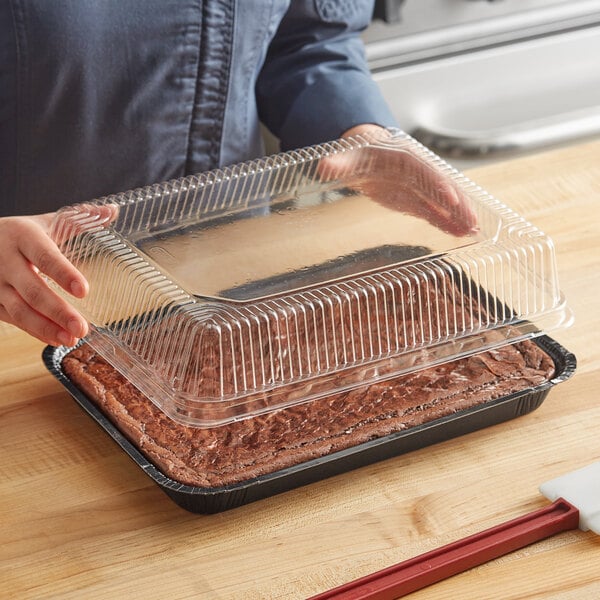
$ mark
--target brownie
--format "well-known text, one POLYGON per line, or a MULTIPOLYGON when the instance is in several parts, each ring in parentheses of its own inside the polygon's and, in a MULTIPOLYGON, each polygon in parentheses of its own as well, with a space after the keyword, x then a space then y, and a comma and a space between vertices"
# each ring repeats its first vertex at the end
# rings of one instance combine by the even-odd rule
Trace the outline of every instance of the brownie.
POLYGON ((138 449, 168 477, 183 484, 209 488, 238 483, 400 431, 524 390, 535 388, 551 378, 554 372, 554 363, 550 356, 532 341, 527 340, 366 385, 222 425, 204 428, 182 425, 171 419, 88 345, 84 343, 66 355, 62 363, 63 371, 107 416, 138 449))

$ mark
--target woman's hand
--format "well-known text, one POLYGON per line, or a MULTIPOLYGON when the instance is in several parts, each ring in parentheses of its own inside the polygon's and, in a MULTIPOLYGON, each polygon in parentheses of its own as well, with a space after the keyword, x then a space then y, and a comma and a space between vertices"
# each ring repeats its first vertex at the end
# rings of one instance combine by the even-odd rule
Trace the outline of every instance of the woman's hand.
MULTIPOLYGON (((373 149, 371 171, 375 173, 385 173, 386 177, 373 177, 368 174, 356 174, 353 170, 352 157, 343 153, 326 158, 324 169, 326 177, 335 179, 338 171, 348 186, 361 192, 383 206, 421 218, 442 230, 456 236, 464 236, 477 231, 477 220, 470 201, 454 183, 442 173, 431 167, 409 152, 399 151, 390 146, 389 150, 382 148, 373 149)), ((344 133, 343 137, 365 134, 381 137, 387 134, 385 130, 375 125, 366 124, 357 126, 344 133)))
POLYGON ((48 234, 53 215, 49 213, 43 215, 0 218, 0 319, 18 327, 47 344, 71 346, 88 333, 88 323, 68 302, 53 291, 42 276, 47 276, 76 298, 82 298, 88 293, 88 283, 82 274, 65 258, 48 234))

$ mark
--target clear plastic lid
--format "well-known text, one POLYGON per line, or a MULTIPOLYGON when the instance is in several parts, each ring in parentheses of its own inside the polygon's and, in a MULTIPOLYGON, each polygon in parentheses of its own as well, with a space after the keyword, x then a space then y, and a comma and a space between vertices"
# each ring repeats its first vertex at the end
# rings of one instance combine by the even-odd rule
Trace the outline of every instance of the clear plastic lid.
POLYGON ((552 240, 402 132, 388 131, 379 136, 355 137, 277 155, 64 208, 56 216, 52 234, 61 249, 90 282, 90 294, 74 304, 92 324, 88 342, 172 419, 194 426, 213 426, 385 379, 566 326, 571 318, 559 289, 552 240))

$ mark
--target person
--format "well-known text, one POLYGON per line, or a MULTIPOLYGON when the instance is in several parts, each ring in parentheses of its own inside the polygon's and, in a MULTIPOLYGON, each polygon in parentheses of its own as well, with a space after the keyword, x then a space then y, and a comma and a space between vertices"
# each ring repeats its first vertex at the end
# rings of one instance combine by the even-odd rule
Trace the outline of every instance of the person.
POLYGON ((89 287, 83 275, 62 255, 48 233, 53 214, 59 207, 253 158, 264 155, 261 123, 279 140, 282 150, 302 147, 362 132, 398 126, 369 71, 359 33, 371 22, 373 0, 341 2, 330 0, 82 0, 0 0, 0 256, 0 319, 18 327, 48 344, 71 346, 88 333, 88 324, 75 308, 46 284, 48 277, 77 299, 86 296, 89 287))

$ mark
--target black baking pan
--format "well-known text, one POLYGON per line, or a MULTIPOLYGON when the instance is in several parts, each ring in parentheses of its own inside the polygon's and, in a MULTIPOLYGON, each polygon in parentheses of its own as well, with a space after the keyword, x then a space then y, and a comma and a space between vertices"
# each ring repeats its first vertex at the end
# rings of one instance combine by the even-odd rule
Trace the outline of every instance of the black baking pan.
POLYGON ((576 357, 549 336, 542 335, 533 340, 548 353, 555 363, 555 376, 539 386, 503 397, 445 417, 364 443, 278 471, 235 484, 212 488, 202 488, 181 484, 167 477, 140 452, 112 423, 80 389, 75 386, 62 370, 62 360, 70 348, 48 346, 44 349, 42 357, 47 368, 69 392, 78 403, 114 440, 156 484, 177 504, 190 512, 207 514, 221 512, 395 456, 488 427, 527 414, 538 408, 555 385, 568 379, 576 369, 576 357))

